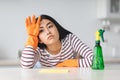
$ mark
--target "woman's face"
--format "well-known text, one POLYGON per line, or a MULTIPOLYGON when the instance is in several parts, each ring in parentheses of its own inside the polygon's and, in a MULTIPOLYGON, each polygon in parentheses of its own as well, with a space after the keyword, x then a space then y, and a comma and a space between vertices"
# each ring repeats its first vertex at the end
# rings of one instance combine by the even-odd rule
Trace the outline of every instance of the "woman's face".
POLYGON ((47 45, 51 45, 57 42, 58 40, 59 42, 59 33, 55 25, 54 24, 54 23, 47 19, 43 19, 41 22, 40 26, 39 37, 40 41, 38 42, 43 43, 47 45))

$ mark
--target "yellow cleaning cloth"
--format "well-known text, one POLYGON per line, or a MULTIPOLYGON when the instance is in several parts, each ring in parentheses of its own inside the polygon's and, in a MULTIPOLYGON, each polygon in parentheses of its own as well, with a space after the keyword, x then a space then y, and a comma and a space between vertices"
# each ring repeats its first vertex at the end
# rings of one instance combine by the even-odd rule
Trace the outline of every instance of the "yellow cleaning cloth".
POLYGON ((40 69, 40 71, 38 72, 43 73, 68 73, 70 71, 67 69, 40 69))

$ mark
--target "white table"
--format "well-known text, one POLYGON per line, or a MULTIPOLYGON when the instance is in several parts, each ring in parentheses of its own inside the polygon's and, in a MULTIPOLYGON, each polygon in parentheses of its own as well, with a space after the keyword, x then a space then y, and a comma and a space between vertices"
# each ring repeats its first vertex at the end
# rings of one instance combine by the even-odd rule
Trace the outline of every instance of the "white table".
MULTIPOLYGON (((38 72, 41 70, 39 69, 23 69, 19 67, 1 67, 0 70, 0 80, 120 80, 120 66, 118 65, 114 66, 108 65, 107 66, 104 70, 93 70, 90 68, 53 68, 56 69, 66 69, 70 71, 71 72, 65 73, 42 73, 38 72)), ((46 69, 50 69, 52 68, 48 68, 46 69)))

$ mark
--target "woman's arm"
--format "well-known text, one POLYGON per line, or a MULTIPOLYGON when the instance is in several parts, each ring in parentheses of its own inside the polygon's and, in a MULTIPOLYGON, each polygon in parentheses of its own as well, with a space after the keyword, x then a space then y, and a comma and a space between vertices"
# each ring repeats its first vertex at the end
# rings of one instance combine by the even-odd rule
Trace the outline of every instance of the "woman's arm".
POLYGON ((72 35, 71 42, 73 44, 71 44, 73 47, 74 51, 76 54, 77 60, 78 58, 79 67, 90 67, 92 63, 92 59, 93 55, 92 49, 91 49, 77 37, 74 35, 72 35))
POLYGON ((57 64, 56 66, 59 67, 90 67, 92 63, 92 57, 93 53, 92 55, 92 48, 91 50, 88 46, 87 48, 87 44, 86 46, 79 38, 72 34, 70 36, 69 34, 69 39, 74 53, 73 56, 74 58, 66 60, 62 62, 57 64))
POLYGON ((38 51, 33 49, 34 48, 30 46, 26 46, 22 52, 21 58, 20 59, 20 63, 23 69, 24 68, 33 68, 37 61, 38 61, 39 55, 38 51))
POLYGON ((39 30, 40 26, 39 28, 40 22, 40 15, 36 21, 35 15, 33 15, 32 18, 29 16, 27 17, 25 21, 27 33, 28 34, 28 38, 26 42, 24 50, 23 50, 20 62, 21 62, 21 66, 24 68, 33 68, 35 64, 38 59, 38 54, 36 48, 37 50, 38 42, 38 38, 39 30))

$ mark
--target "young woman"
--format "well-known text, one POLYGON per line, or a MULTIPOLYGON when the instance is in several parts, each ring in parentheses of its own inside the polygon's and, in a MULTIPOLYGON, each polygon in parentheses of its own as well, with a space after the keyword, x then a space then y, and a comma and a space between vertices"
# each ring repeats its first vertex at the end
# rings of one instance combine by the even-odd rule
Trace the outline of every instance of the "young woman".
POLYGON ((26 27, 28 35, 28 37, 27 41, 25 45, 25 47, 22 53, 21 60, 21 66, 24 68, 33 68, 37 62, 40 62, 41 66, 50 67, 56 66, 59 67, 90 67, 92 62, 92 56, 93 58, 92 50, 83 43, 79 38, 69 31, 63 28, 56 20, 51 17, 47 15, 42 15, 40 16, 36 19, 34 15, 33 14, 32 19, 30 16, 26 18, 26 27))

